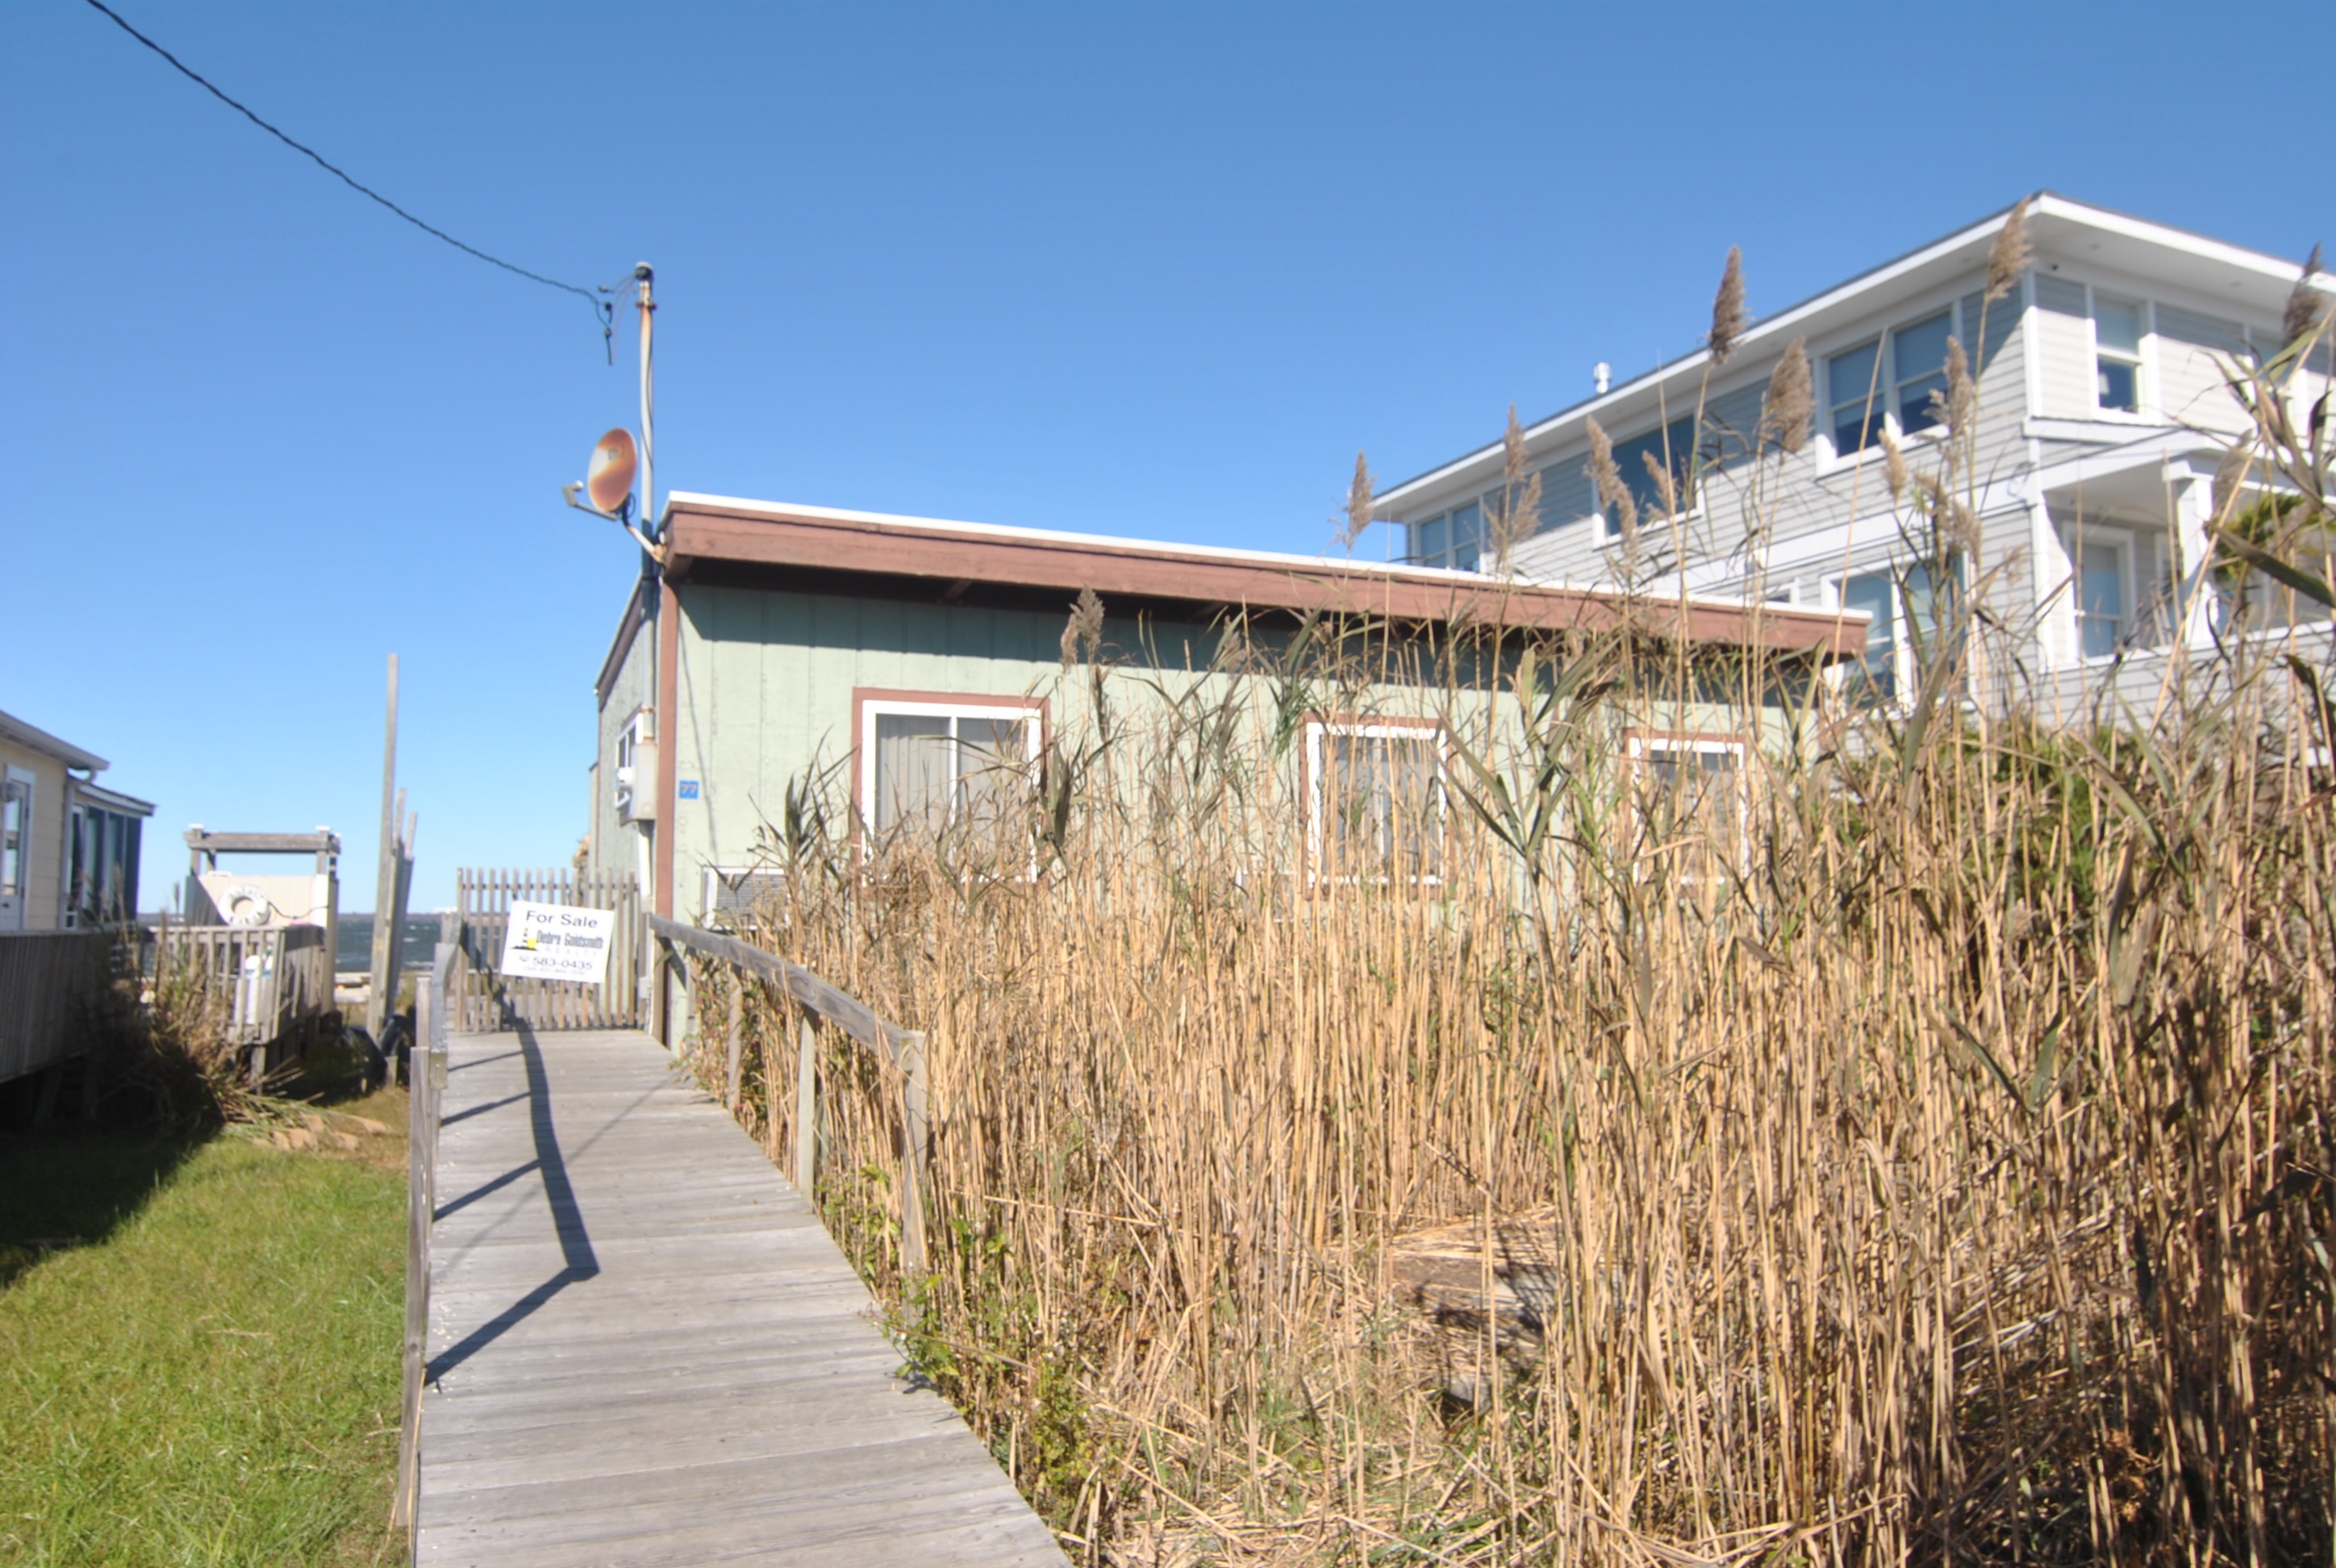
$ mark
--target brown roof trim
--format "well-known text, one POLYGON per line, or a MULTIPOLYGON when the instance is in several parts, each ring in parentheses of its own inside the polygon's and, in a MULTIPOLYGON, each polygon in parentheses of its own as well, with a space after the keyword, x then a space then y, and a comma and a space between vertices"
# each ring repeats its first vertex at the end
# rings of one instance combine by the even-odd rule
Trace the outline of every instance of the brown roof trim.
POLYGON ((684 584, 696 563, 734 562, 1043 588, 1275 609, 1366 615, 1400 620, 1543 630, 1609 629, 1630 621, 1656 635, 1842 658, 1864 651, 1864 616, 1716 600, 1627 600, 1601 591, 1510 581, 1473 573, 1037 531, 677 494, 669 499, 666 518, 668 580, 684 584))

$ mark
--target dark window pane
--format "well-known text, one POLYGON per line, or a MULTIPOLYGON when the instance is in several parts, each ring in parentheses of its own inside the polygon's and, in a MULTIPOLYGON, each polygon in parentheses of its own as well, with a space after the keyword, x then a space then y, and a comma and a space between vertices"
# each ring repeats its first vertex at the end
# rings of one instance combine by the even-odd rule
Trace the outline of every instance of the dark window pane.
POLYGON ((2098 392, 2099 406, 2104 409, 2137 412, 2137 385, 2136 367, 2129 363, 2104 357, 2098 361, 2098 392))
POLYGON ((1417 531, 1416 558, 1423 565, 1438 566, 1445 564, 1448 523, 1448 518, 1440 516, 1419 525, 1417 531))
POLYGON ((1883 425, 1882 411, 1878 406, 1870 413, 1855 406, 1837 413, 1834 432, 1834 443, 1837 454, 1847 455, 1878 443, 1883 425))
POLYGON ((1947 385, 1945 376, 1942 374, 1923 376, 1900 385, 1898 415, 1902 430, 1909 434, 1941 423, 1940 414, 1932 400, 1933 393, 1943 398, 1947 385))
POLYGON ((1877 441, 1881 426, 1880 413, 1887 401, 1875 383, 1879 344, 1869 344, 1829 358, 1827 379, 1835 450, 1843 455, 1861 450, 1877 441))
POLYGON ((1917 376, 1943 372, 1952 325, 1951 314, 1945 312, 1896 330, 1892 336, 1895 375, 1902 384, 1917 376))

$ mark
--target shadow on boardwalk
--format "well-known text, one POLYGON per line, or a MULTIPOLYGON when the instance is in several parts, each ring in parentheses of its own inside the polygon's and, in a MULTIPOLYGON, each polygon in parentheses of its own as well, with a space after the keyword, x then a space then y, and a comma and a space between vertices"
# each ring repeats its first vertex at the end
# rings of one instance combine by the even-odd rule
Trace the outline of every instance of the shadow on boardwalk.
POLYGON ((430 1387, 424 1398, 417 1557, 424 1563, 1062 1563, 1051 1536, 951 1409, 930 1391, 901 1391, 898 1355, 873 1325, 871 1301, 812 1211, 720 1107, 674 1072, 664 1052, 638 1032, 519 1033, 453 1041, 441 1153, 433 1270, 430 1387))

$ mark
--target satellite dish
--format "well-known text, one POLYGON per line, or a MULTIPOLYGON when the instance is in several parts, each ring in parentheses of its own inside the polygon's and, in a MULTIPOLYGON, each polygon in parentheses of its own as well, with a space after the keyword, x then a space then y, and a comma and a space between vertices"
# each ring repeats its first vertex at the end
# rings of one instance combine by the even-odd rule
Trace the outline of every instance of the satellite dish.
POLYGON ((638 463, 636 445, 630 432, 620 427, 607 432, 594 446, 588 472, 587 492, 593 509, 612 516, 618 515, 633 491, 638 463))

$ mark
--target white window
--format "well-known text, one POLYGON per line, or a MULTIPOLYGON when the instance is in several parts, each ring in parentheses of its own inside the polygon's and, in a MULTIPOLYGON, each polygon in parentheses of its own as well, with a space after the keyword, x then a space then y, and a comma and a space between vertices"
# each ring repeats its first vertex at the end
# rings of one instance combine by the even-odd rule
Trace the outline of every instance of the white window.
POLYGON ((2114 656, 2124 646, 2129 625, 2128 552, 2124 544, 2096 536, 2079 538, 2071 547, 2079 649, 2083 658, 2101 658, 2114 656))
POLYGON ((2096 354, 2097 402, 2101 410, 2138 414, 2141 407, 2140 394, 2144 307, 2138 303, 2120 300, 2096 292, 2093 297, 2092 317, 2096 354))
POLYGON ((34 777, 12 767, 0 775, 0 930, 21 930, 26 924, 33 814, 34 777))
POLYGON ((1917 661, 1935 656, 1938 617, 1931 575, 1925 565, 1916 563, 1902 570, 1888 567, 1847 577, 1837 585, 1838 600, 1843 609, 1866 612, 1869 617, 1865 648, 1860 658, 1845 668, 1844 689, 1854 700, 1890 702, 1911 689, 1918 674, 1917 661))
POLYGON ((1480 563, 1484 533, 1484 511, 1481 502, 1471 502, 1442 515, 1413 525, 1413 564, 1465 570, 1475 570, 1480 563))
POLYGON ((906 826, 936 833, 956 823, 1000 821, 1011 815, 1032 785, 1042 740, 1043 707, 1035 699, 862 693, 859 700, 860 806, 862 818, 880 836, 906 826))
POLYGON ((2130 648, 2161 647, 2172 639, 2176 619, 2174 610, 2177 592, 2170 550, 2162 530, 2118 528, 2088 521, 2064 525, 2062 541, 2070 566, 2069 596, 2076 619, 2078 656, 2085 659, 2106 658, 2130 648))
POLYGON ((1954 334, 1954 311, 1951 307, 1896 326, 1879 338, 1830 355, 1825 363, 1831 441, 1836 456, 1847 456, 1879 443, 1885 427, 1903 436, 1925 430, 1940 423, 1932 394, 1945 394, 1948 341, 1954 334))
POLYGON ((1715 850, 1740 865, 1748 845, 1747 745, 1743 736, 1729 734, 1631 731, 1627 741, 1633 786, 1633 806, 1654 842, 1683 844, 1693 862, 1688 869, 1687 881, 1696 880, 1705 869, 1702 859, 1715 850))
MULTIPOLYGON (((1694 473, 1694 419, 1689 416, 1674 420, 1653 431, 1613 444, 1612 455, 1620 479, 1642 517, 1660 510, 1663 503, 1658 472, 1668 472, 1681 511, 1693 509, 1690 483, 1694 473)), ((1605 538, 1620 539, 1622 524, 1617 509, 1602 505, 1605 538)))
POLYGON ((1441 881, 1444 869, 1445 745, 1442 727, 1433 720, 1378 719, 1336 720, 1310 719, 1305 732, 1308 864, 1313 880, 1429 885, 1441 881))
POLYGON ((733 925, 777 896, 782 886, 784 872, 771 868, 723 868, 705 866, 702 912, 706 921, 733 925))
POLYGON ((620 823, 652 823, 657 815, 657 760, 650 710, 645 707, 635 711, 622 726, 616 741, 614 802, 620 823))

